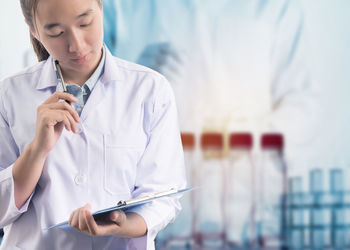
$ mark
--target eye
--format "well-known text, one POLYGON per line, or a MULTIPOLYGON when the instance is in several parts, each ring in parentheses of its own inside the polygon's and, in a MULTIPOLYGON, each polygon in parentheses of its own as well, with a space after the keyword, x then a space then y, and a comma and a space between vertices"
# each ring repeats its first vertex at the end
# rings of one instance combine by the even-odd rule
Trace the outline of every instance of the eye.
POLYGON ((63 34, 63 32, 58 33, 60 34, 54 35, 49 35, 49 37, 54 38, 56 38, 63 34))
POLYGON ((82 28, 90 26, 92 22, 85 24, 81 24, 80 27, 82 27, 82 28))

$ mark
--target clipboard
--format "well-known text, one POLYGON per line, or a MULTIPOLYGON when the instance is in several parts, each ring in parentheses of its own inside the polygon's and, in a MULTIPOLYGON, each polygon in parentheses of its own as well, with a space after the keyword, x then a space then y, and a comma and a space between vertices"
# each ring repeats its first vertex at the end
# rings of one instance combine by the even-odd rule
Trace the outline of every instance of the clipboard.
MULTIPOLYGON (((129 208, 139 206, 141 205, 152 201, 158 199, 175 195, 183 193, 191 190, 194 188, 186 188, 179 190, 175 189, 171 189, 166 191, 155 193, 148 194, 144 196, 138 197, 128 200, 123 201, 119 201, 116 206, 115 206, 97 211, 91 215, 94 215, 92 216, 102 215, 102 214, 117 210, 123 210, 123 211, 129 208)), ((68 225, 68 221, 66 221, 49 227, 44 229, 44 230, 48 230, 50 229, 68 225)))

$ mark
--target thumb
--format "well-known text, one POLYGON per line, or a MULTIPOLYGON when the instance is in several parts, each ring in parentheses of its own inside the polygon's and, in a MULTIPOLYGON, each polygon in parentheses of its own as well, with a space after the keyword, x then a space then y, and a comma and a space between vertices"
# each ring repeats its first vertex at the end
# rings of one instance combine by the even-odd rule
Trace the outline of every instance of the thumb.
POLYGON ((121 225, 123 221, 123 212, 119 211, 114 211, 110 213, 110 220, 114 222, 118 225, 121 225))
POLYGON ((116 211, 112 211, 110 214, 110 218, 113 222, 117 222, 119 217, 119 213, 116 211))

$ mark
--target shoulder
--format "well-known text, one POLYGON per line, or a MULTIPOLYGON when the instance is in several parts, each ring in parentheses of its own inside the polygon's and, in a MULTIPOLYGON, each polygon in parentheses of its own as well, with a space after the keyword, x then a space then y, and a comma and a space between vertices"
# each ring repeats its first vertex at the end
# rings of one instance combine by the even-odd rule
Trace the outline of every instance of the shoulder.
POLYGON ((131 62, 121 59, 117 57, 113 56, 113 65, 114 69, 115 77, 118 78, 121 85, 126 87, 130 87, 134 89, 139 89, 145 91, 149 93, 151 92, 156 95, 160 92, 172 92, 171 87, 167 79, 161 74, 147 67, 131 62))
POLYGON ((102 81, 106 82, 113 81, 125 82, 130 84, 130 81, 135 82, 143 81, 146 79, 153 79, 156 81, 166 81, 165 77, 159 73, 151 69, 141 65, 122 59, 111 54, 111 53, 106 46, 106 55, 104 71, 103 77, 102 81))
POLYGON ((6 92, 8 89, 13 88, 15 89, 20 88, 24 86, 29 87, 34 87, 36 83, 40 77, 41 73, 46 61, 42 61, 32 66, 25 68, 18 72, 14 74, 8 76, 0 80, 0 92, 6 92))
POLYGON ((125 75, 131 75, 148 77, 153 78, 157 80, 166 80, 165 77, 156 71, 144 66, 128 61, 122 59, 117 57, 114 57, 114 61, 115 63, 125 75))

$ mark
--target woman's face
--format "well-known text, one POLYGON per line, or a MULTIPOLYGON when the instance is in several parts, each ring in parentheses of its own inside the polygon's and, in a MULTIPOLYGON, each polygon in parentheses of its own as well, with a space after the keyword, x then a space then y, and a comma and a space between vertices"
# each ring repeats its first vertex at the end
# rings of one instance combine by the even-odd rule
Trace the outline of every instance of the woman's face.
POLYGON ((36 14, 36 26, 32 33, 44 46, 51 56, 58 60, 64 72, 69 76, 76 76, 77 73, 83 76, 91 74, 97 66, 101 57, 101 51, 103 43, 103 19, 102 8, 96 0, 41 0, 38 4, 36 14))

